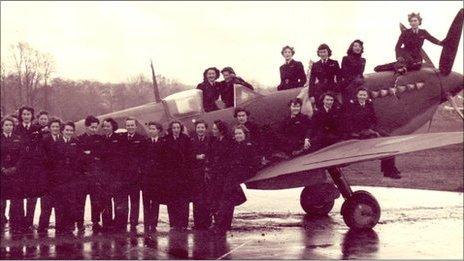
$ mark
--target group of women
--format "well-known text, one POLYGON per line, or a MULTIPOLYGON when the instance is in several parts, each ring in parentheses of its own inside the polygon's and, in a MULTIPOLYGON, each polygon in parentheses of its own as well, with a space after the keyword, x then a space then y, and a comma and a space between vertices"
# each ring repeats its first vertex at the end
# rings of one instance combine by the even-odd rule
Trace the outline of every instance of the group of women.
MULTIPOLYGON (((366 60, 362 57, 363 41, 355 40, 350 45, 340 67, 337 61, 330 59, 332 51, 327 44, 321 44, 316 52, 321 59, 313 64, 309 78, 308 96, 317 107, 311 119, 301 113, 302 101, 297 98, 289 101, 289 116, 282 121, 279 138, 267 142, 258 126, 248 120, 249 111, 237 107, 234 113, 237 123, 231 130, 223 120, 217 120, 210 126, 202 120, 195 121, 195 131, 188 136, 179 120, 171 122, 165 134, 161 124, 153 121, 148 123, 148 137, 137 134, 137 120, 129 117, 125 122, 126 133, 117 133, 118 123, 109 117, 101 122, 94 116, 88 116, 85 121, 86 132, 78 137, 74 135, 75 127, 72 122, 64 123, 55 118, 50 119, 47 111, 34 115, 34 109, 26 106, 19 109, 18 114, 3 118, 1 124, 1 226, 8 222, 5 215, 6 199, 10 200, 9 222, 11 230, 23 232, 33 227, 33 219, 37 202, 37 197, 41 197, 41 213, 38 230, 45 232, 48 228, 51 210, 55 209, 57 231, 67 232, 84 228, 84 210, 86 195, 90 196, 91 203, 93 230, 126 230, 128 219, 133 230, 138 225, 140 190, 143 198, 144 224, 146 231, 155 230, 158 222, 159 204, 167 204, 170 225, 177 229, 187 229, 189 221, 189 204, 193 203, 194 228, 225 230, 230 229, 235 206, 242 204, 246 198, 239 184, 254 175, 266 158, 276 147, 290 157, 322 148, 345 138, 369 138, 381 135, 376 129, 376 120, 374 108, 368 97, 368 91, 361 87, 366 60), (105 135, 98 135, 100 127, 105 135)), ((411 28, 402 32, 397 45, 398 62, 377 67, 376 71, 393 70, 400 73, 421 67, 420 51, 425 38, 437 44, 443 44, 418 27, 422 20, 419 14, 412 13, 408 17, 411 28)), ((249 88, 254 88, 235 74, 231 66, 221 70, 225 81, 218 83, 219 70, 213 67, 205 70, 204 80, 197 88, 203 90, 204 111, 218 110, 216 101, 220 96, 227 108, 233 106, 233 84, 237 83, 249 88)), ((280 67, 281 82, 277 89, 283 90, 305 86, 307 79, 302 63, 293 59, 294 49, 286 45, 281 51, 286 63, 280 67)), ((382 159, 382 170, 387 177, 400 178, 399 171, 395 168, 394 158, 382 159)))
POLYGON ((201 120, 195 121, 195 131, 188 136, 180 121, 171 122, 165 134, 162 124, 154 121, 147 123, 149 136, 143 136, 137 132, 136 119, 130 118, 125 119, 125 133, 117 133, 118 123, 110 117, 100 122, 95 116, 88 116, 85 120, 86 132, 78 137, 74 135, 75 125, 71 122, 62 123, 59 119, 49 118, 45 111, 38 115, 39 121, 33 122, 34 109, 29 107, 21 107, 17 119, 10 117, 2 118, 1 155, 2 172, 1 185, 2 227, 7 221, 5 214, 6 199, 10 200, 9 224, 12 232, 24 232, 33 228, 33 218, 38 196, 41 200, 38 232, 48 232, 51 210, 55 209, 57 232, 64 233, 84 229, 84 211, 86 195, 90 195, 92 228, 95 232, 102 231, 125 231, 129 220, 131 230, 135 230, 139 220, 139 196, 142 191, 145 231, 156 231, 160 204, 167 205, 170 226, 175 229, 186 229, 189 222, 189 204, 193 203, 194 229, 230 230, 235 206, 247 201, 240 186, 242 182, 254 175, 261 163, 254 145, 250 140, 248 127, 239 123, 231 129, 224 121, 218 120, 211 126, 201 120), (27 205, 24 213, 24 198, 27 205))

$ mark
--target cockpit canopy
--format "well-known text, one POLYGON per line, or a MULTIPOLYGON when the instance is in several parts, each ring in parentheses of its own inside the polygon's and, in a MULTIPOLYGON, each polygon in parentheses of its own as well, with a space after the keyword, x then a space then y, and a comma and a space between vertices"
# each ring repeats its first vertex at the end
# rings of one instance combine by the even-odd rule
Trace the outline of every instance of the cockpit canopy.
POLYGON ((203 110, 202 91, 197 89, 192 89, 173 94, 168 96, 163 99, 171 116, 176 118, 179 117, 185 117, 198 114, 204 111, 203 110))

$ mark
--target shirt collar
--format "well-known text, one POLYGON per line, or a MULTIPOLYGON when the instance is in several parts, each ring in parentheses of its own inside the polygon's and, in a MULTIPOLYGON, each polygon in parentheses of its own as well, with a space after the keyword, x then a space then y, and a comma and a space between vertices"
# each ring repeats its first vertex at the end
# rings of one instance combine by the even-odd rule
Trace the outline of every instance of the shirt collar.
POLYGON ((324 108, 327 113, 331 108, 329 108, 325 106, 322 107, 324 108))
POLYGON ((30 128, 31 124, 32 123, 28 123, 28 124, 23 122, 23 127, 28 128, 30 128))
POLYGON ((3 134, 6 138, 10 138, 12 134, 11 133, 7 134, 8 133, 3 132, 3 134))

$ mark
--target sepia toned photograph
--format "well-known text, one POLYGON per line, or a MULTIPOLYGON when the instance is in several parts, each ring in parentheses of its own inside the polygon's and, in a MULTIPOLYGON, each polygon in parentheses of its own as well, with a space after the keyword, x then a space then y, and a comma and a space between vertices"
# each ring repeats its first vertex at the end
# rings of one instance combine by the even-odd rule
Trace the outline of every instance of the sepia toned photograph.
POLYGON ((462 1, 0 1, 1 41, 0 110, 1 115, 0 232, 0 260, 158 260, 207 260, 230 259, 240 260, 427 259, 464 259, 464 94, 463 33, 464 11, 462 1))

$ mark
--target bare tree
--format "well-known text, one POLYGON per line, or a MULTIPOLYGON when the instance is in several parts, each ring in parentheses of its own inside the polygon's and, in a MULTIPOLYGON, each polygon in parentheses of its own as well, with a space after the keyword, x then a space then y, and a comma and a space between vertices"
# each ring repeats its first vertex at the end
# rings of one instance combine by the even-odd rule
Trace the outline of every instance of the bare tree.
MULTIPOLYGON (((36 50, 32 48, 29 44, 21 42, 16 45, 12 46, 11 50, 14 63, 14 72, 17 76, 18 82, 18 92, 19 100, 20 104, 25 104, 33 106, 35 101, 35 96, 36 92, 35 90, 39 88, 39 84, 43 76, 43 70, 41 71, 40 67, 43 66, 43 62, 44 58, 42 54, 36 50)), ((51 72, 50 68, 47 69, 51 72)), ((48 73, 48 77, 51 75, 48 73)))
POLYGON ((6 110, 6 88, 5 84, 6 74, 6 70, 5 65, 2 60, 0 67, 0 91, 1 93, 0 98, 2 117, 6 110))

